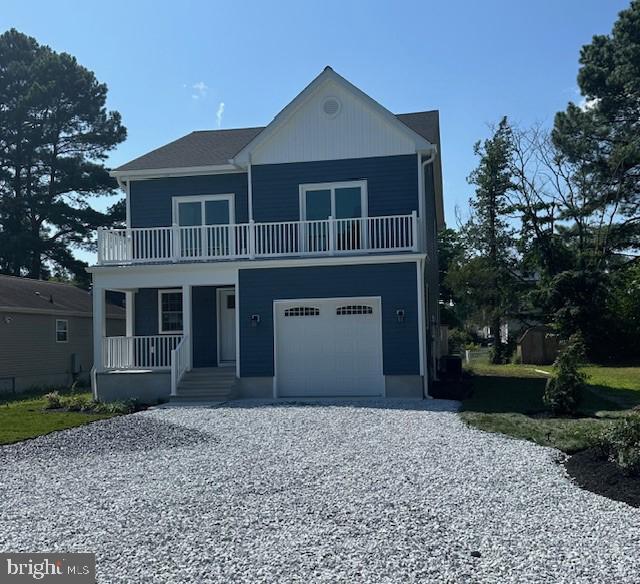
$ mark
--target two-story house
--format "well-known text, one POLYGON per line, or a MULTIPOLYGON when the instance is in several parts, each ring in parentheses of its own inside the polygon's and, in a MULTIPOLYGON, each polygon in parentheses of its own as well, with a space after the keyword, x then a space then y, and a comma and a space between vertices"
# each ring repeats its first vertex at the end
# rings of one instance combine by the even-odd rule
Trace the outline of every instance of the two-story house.
POLYGON ((95 393, 102 400, 133 397, 146 401, 161 398, 225 399, 232 395, 260 398, 342 396, 426 397, 438 354, 438 281, 436 234, 443 221, 438 111, 393 114, 328 67, 265 127, 195 132, 129 162, 112 172, 126 192, 127 228, 98 232, 98 264, 92 268, 94 300, 95 393), (104 332, 105 295, 107 289, 126 292, 126 337, 107 337, 104 332))

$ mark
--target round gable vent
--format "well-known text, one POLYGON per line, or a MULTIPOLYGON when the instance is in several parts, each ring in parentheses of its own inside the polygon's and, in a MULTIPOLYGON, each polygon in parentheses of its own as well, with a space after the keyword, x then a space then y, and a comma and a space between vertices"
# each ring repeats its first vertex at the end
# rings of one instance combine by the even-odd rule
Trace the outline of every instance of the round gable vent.
POLYGON ((334 117, 340 112, 341 105, 338 99, 334 97, 326 97, 323 103, 323 110, 326 115, 330 117, 334 117))

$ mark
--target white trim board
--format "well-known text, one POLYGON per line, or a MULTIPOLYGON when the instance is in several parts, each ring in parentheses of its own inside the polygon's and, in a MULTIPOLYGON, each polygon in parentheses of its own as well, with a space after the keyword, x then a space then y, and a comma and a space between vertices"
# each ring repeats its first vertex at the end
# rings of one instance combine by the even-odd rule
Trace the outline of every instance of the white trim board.
POLYGON ((112 170, 109 174, 113 177, 122 180, 143 180, 155 178, 177 177, 216 174, 243 173, 246 171, 230 163, 228 164, 220 165, 185 167, 172 167, 156 169, 130 170, 112 170))

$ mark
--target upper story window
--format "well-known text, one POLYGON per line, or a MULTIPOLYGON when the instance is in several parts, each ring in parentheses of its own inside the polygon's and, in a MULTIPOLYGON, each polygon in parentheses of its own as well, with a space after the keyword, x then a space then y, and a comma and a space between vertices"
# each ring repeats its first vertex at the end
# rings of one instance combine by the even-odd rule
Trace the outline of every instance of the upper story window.
POLYGON ((302 220, 320 220, 332 217, 336 219, 343 219, 363 217, 367 217, 367 181, 352 181, 344 182, 301 185, 301 203, 300 215, 302 220))
POLYGON ((68 337, 69 329, 68 320, 64 319, 56 319, 55 324, 55 330, 56 342, 60 343, 64 343, 68 342, 68 337))
POLYGON ((305 229, 305 240, 303 244, 304 250, 318 252, 326 251, 332 245, 337 251, 347 251, 361 248, 366 238, 360 218, 367 217, 367 182, 363 180, 346 182, 300 185, 300 215, 303 220, 314 222, 307 225, 305 229), (330 217, 336 220, 333 243, 330 240, 330 231, 326 221, 330 217))
POLYGON ((180 226, 180 253, 185 257, 199 258, 225 256, 231 254, 233 250, 234 241, 229 235, 229 228, 225 226, 235 223, 234 194, 213 195, 180 197, 173 197, 173 223, 180 226))
POLYGON ((182 333, 183 329, 182 290, 159 290, 159 334, 178 334, 182 333))
POLYGON ((233 194, 224 194, 220 195, 212 195, 181 197, 173 197, 173 223, 184 227, 193 226, 229 224, 235 222, 234 211, 234 198, 233 194))

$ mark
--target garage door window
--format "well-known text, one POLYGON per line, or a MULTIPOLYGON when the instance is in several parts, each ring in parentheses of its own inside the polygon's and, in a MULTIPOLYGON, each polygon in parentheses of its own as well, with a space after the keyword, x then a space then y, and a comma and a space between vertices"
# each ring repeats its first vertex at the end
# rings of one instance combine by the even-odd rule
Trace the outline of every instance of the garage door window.
POLYGON ((343 315, 364 315, 373 314, 373 307, 366 305, 348 305, 344 306, 341 306, 336 309, 336 314, 340 316, 343 315))
POLYGON ((284 316, 287 317, 317 316, 319 316, 320 312, 318 308, 312 307, 305 307, 293 307, 285 310, 284 316))

